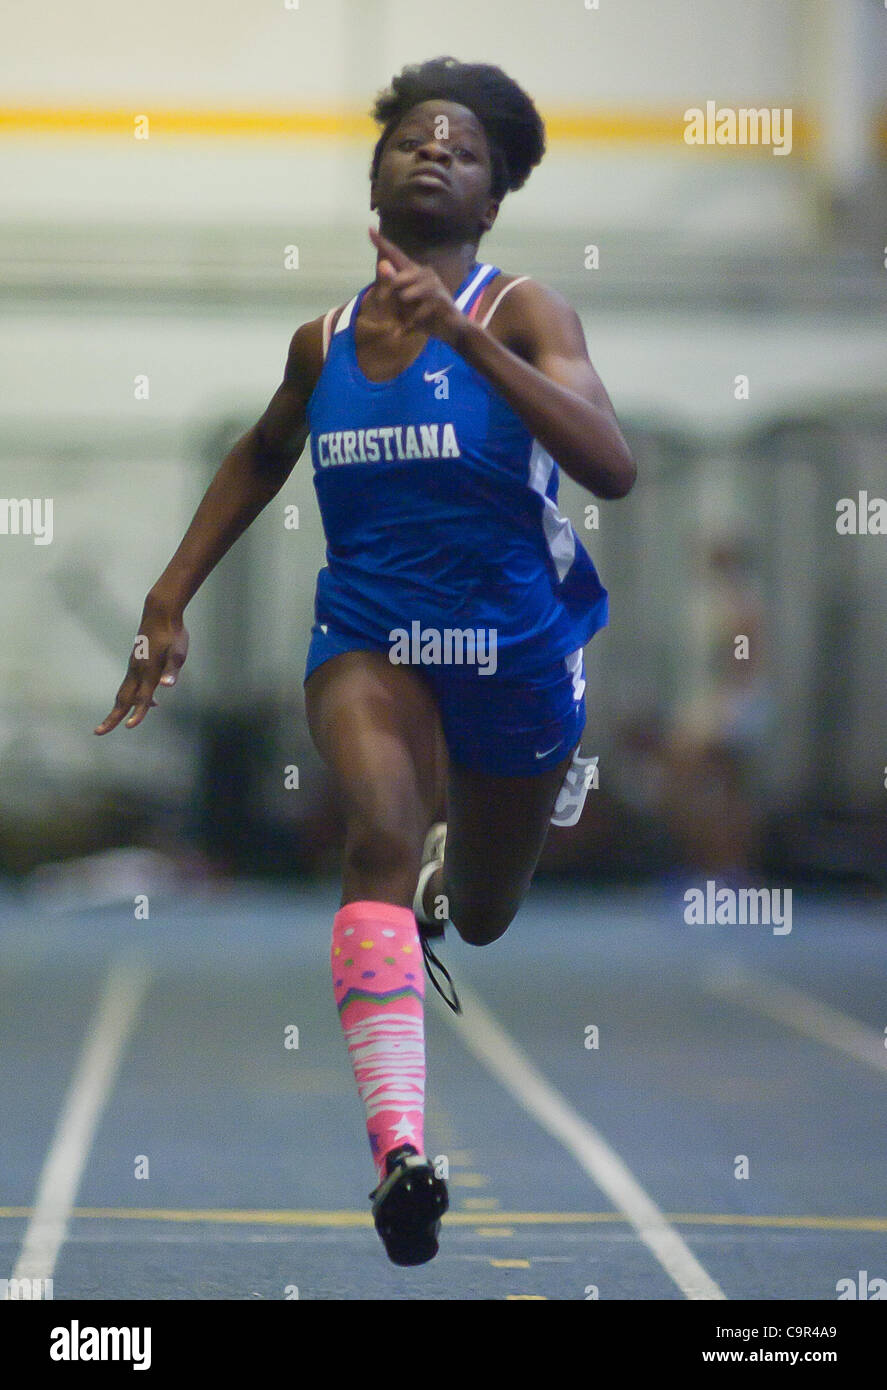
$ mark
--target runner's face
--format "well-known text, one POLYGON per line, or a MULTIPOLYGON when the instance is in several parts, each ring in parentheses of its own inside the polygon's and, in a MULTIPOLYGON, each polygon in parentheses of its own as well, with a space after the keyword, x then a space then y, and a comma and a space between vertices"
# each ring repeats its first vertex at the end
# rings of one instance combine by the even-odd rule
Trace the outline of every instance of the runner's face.
POLYGON ((456 103, 432 99, 412 108, 390 134, 384 146, 376 179, 371 186, 371 207, 384 214, 390 209, 399 220, 409 213, 422 220, 430 218, 455 230, 479 234, 492 226, 499 205, 490 196, 491 164, 489 148, 484 129, 472 111, 456 103))

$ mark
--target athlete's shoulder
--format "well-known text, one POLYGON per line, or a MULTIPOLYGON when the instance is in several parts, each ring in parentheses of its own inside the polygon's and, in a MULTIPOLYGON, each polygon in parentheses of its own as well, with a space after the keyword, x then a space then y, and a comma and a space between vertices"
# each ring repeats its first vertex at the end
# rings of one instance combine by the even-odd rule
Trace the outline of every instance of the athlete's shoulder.
POLYGON ((329 340, 344 304, 302 324, 294 333, 290 342, 284 381, 308 394, 313 390, 322 370, 328 350, 329 340))
POLYGON ((531 360, 544 344, 554 338, 578 343, 579 339, 584 340, 581 322, 576 311, 564 295, 530 276, 500 272, 486 287, 484 301, 477 316, 479 323, 486 317, 489 330, 513 351, 531 360))
POLYGON ((519 313, 538 312, 560 315, 571 315, 576 313, 566 296, 526 274, 513 274, 500 271, 485 287, 484 298, 491 305, 500 301, 496 314, 509 312, 514 316, 516 309, 519 313))

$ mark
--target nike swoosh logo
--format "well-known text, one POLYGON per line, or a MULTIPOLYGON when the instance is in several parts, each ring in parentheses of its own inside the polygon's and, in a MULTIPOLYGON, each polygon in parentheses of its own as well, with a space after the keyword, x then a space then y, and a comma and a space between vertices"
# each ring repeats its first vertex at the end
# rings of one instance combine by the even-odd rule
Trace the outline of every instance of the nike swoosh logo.
POLYGON ((326 635, 328 631, 327 624, 320 624, 320 630, 326 635))
POLYGON ((451 369, 447 366, 434 372, 428 372, 427 370, 423 373, 425 382, 431 382, 439 380, 451 369))
POLYGON ((537 760, 546 756, 556 749, 559 746, 556 744, 549 749, 542 752, 536 752, 535 756, 537 760))

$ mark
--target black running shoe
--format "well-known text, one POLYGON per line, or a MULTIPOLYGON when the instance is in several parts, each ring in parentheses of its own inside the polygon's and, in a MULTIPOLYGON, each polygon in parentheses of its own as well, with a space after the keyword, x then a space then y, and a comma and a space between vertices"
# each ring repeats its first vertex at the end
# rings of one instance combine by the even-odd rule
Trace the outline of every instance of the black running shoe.
POLYGON ((386 1155, 386 1178, 370 1195, 374 1222, 390 1260, 399 1266, 414 1266, 430 1261, 438 1252, 438 1239, 442 1215, 449 1209, 446 1183, 435 1175, 433 1167, 428 1158, 419 1156, 413 1145, 405 1144, 386 1155))

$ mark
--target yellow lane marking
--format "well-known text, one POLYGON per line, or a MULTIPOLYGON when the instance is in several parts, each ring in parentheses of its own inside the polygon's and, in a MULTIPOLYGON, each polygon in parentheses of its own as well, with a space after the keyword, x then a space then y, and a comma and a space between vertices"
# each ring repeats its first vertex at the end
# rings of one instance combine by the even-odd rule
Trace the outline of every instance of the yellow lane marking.
POLYGON ((487 1176, 479 1173, 469 1172, 451 1172, 448 1180, 451 1186, 476 1188, 486 1186, 489 1181, 487 1176))
POLYGON ((501 1206, 500 1200, 493 1197, 465 1197, 462 1203, 464 1211, 481 1211, 488 1212, 493 1211, 501 1206))
MULTIPOLYGON (((102 136, 133 138, 135 116, 149 117, 151 139, 175 137, 238 138, 348 137, 367 141, 376 139, 379 130, 364 111, 353 108, 230 109, 153 107, 149 100, 135 97, 131 106, 0 106, 0 134, 102 136)), ((551 143, 616 143, 642 146, 669 145, 684 149, 684 108, 677 104, 669 109, 602 110, 554 108, 543 114, 551 143)), ((793 108, 792 148, 807 149, 820 145, 822 135, 813 117, 793 108)), ((726 146, 716 144, 691 148, 722 155, 771 155, 769 145, 726 146)), ((887 145, 887 112, 876 116, 872 129, 880 147, 887 145)))
POLYGON ((887 1232, 887 1218, 756 1215, 727 1215, 700 1213, 694 1214, 686 1213, 673 1215, 669 1219, 678 1224, 715 1225, 728 1225, 754 1227, 820 1229, 827 1230, 849 1230, 887 1232))
POLYGON ((490 1257, 489 1263, 492 1267, 499 1268, 530 1268, 530 1261, 523 1259, 499 1259, 490 1257))
POLYGON ((475 1235, 483 1237, 492 1237, 497 1238, 514 1236, 514 1229, 507 1226, 477 1226, 475 1229, 475 1235))
POLYGON ((505 1294, 506 1301, 548 1301, 547 1296, 541 1295, 519 1294, 505 1294))
MULTIPOLYGON (((159 1222, 297 1226, 337 1228, 360 1228, 372 1225, 370 1212, 346 1210, 180 1209, 123 1208, 75 1208, 70 1212, 73 1219, 139 1220, 159 1222)), ((796 1216, 705 1213, 665 1213, 673 1224, 757 1228, 804 1229, 887 1233, 887 1217, 796 1216)), ((460 1211, 448 1213, 444 1219, 448 1225, 491 1229, 514 1226, 574 1226, 608 1224, 627 1224, 627 1218, 617 1212, 515 1212, 483 1211, 476 1214, 460 1211)), ((30 1206, 0 1206, 0 1219, 27 1219, 33 1212, 30 1206)))

